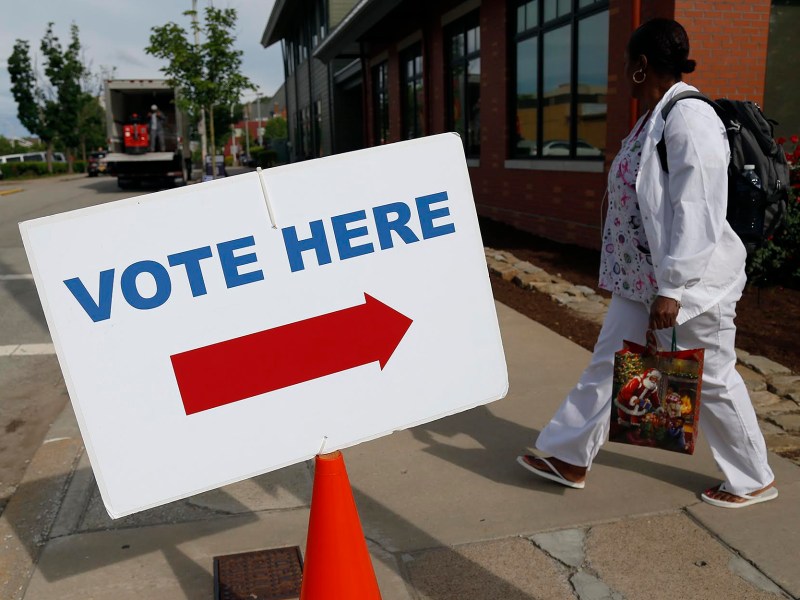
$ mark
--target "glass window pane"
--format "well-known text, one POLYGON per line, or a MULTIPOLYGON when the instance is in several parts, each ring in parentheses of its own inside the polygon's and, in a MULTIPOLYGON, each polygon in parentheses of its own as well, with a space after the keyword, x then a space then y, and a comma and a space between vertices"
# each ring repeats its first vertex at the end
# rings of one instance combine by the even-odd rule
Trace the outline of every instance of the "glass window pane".
POLYGON ((558 16, 563 16, 568 14, 571 12, 571 8, 572 0, 558 0, 558 16))
POLYGON ((526 5, 522 5, 517 8, 517 26, 516 30, 518 34, 526 30, 526 5))
POLYGON ((467 31, 467 53, 472 53, 480 50, 480 31, 479 27, 477 27, 467 31))
POLYGON ((451 41, 451 57, 454 59, 464 56, 465 51, 464 44, 464 36, 462 32, 460 32, 452 36, 451 41))
POLYGON ((579 7, 582 8, 586 7, 593 4, 597 2, 599 0, 580 0, 579 3, 579 7))
POLYGON ((545 0, 544 9, 544 22, 549 21, 557 17, 557 0, 545 0))
POLYGON ((538 0, 534 0, 527 3, 526 6, 526 28, 529 29, 538 26, 539 15, 538 0))
POLYGON ((424 100, 423 81, 420 77, 417 81, 415 88, 415 103, 416 107, 415 122, 415 138, 424 135, 424 131, 423 127, 424 121, 424 100))
POLYGON ((423 90, 421 45, 417 45, 403 54, 403 58, 405 66, 402 85, 402 125, 401 130, 404 139, 411 139, 421 136, 422 132, 423 90))
POLYGON ((515 143, 515 155, 521 157, 535 156, 537 152, 536 145, 537 141, 538 121, 537 90, 538 38, 534 37, 517 44, 516 104, 515 143))
POLYGON ((465 99, 465 93, 464 84, 465 80, 464 73, 464 67, 461 65, 454 65, 451 70, 451 78, 450 76, 452 101, 451 110, 451 128, 465 139, 465 123, 463 106, 465 99))
POLYGON ((549 147, 548 143, 557 140, 569 140, 570 132, 570 98, 571 31, 569 25, 544 34, 543 51, 543 88, 542 92, 543 108, 543 139, 542 156, 547 156, 549 147))
POLYGON ((467 126, 468 130, 467 151, 468 156, 479 157, 480 153, 480 78, 481 70, 480 57, 469 61, 467 75, 467 126))
POLYGON ((577 119, 578 134, 577 156, 587 158, 604 156, 606 138, 608 78, 608 42, 609 12, 605 11, 579 22, 578 90, 577 119))

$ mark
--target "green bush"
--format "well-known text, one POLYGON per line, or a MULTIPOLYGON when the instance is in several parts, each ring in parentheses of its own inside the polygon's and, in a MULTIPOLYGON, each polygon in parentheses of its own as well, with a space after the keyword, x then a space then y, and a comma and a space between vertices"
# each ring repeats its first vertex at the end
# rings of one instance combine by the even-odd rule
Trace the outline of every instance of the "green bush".
POLYGON ((790 195, 784 222, 776 233, 760 248, 750 257, 747 268, 749 280, 759 286, 778 284, 793 288, 800 289, 800 195, 796 191, 794 196, 790 195))
MULTIPOLYGON (((20 178, 28 178, 39 177, 48 175, 47 162, 18 162, 0 164, 0 169, 3 173, 5 179, 20 178)), ((68 165, 64 162, 52 162, 53 174, 66 174, 68 171, 68 165)), ((74 161, 73 166, 75 172, 85 172, 85 163, 82 161, 74 161)))
POLYGON ((251 154, 257 165, 262 168, 268 168, 274 166, 277 161, 277 153, 273 150, 266 149, 258 146, 251 147, 251 154))

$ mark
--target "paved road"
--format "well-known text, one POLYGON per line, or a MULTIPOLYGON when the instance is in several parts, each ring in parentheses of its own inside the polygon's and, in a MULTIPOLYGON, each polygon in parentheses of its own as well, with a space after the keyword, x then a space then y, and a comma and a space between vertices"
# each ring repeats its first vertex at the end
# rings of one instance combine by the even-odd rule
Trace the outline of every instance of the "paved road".
MULTIPOLYGON (((18 222, 108 202, 138 194, 130 191, 120 192, 114 178, 60 177, 13 183, 13 189, 23 188, 22 192, 0 196, 0 319, 0 514, 21 479, 32 455, 40 445, 50 425, 63 408, 68 398, 59 366, 51 346, 51 340, 25 254, 18 226, 18 222)), ((0 191, 7 189, 12 182, 5 182, 0 191)))
MULTIPOLYGON (((0 191, 23 188, 21 192, 0 196, 0 325, 0 514, 19 483, 35 450, 39 447, 51 424, 64 407, 68 397, 23 246, 18 224, 24 221, 148 193, 155 190, 119 190, 115 178, 105 177, 91 178, 81 175, 25 181, 5 181, 0 184, 0 191)), ((252 169, 232 168, 228 173, 234 175, 252 169)))

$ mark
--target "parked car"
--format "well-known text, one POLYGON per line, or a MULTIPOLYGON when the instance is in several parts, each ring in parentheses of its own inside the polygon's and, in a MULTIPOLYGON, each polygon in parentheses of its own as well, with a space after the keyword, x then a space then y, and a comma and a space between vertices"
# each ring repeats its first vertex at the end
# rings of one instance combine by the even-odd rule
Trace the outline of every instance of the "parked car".
MULTIPOLYGON (((564 140, 553 140, 544 143, 542 149, 542 156, 569 156, 570 150, 569 142, 564 140)), ((577 140, 576 145, 576 157, 602 157, 603 153, 601 149, 591 145, 583 140, 577 140)))
POLYGON ((101 159, 105 158, 107 153, 104 151, 96 151, 89 154, 87 165, 87 173, 89 177, 95 177, 106 171, 106 164, 101 159))

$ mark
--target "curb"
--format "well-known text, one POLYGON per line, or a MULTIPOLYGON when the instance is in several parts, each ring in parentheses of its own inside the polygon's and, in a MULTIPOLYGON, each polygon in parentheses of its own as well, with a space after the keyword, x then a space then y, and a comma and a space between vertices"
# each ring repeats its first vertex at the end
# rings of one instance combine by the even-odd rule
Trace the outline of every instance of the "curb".
MULTIPOLYGON (((767 442, 768 449, 800 465, 800 375, 794 374, 789 368, 761 356, 753 355, 737 348, 737 369, 743 377, 767 442)), ((549 295, 552 300, 574 311, 578 317, 599 324, 603 324, 609 301, 590 287, 575 285, 559 276, 554 276, 527 261, 522 261, 509 252, 485 247, 484 251, 489 272, 526 290, 533 290, 549 295)))

